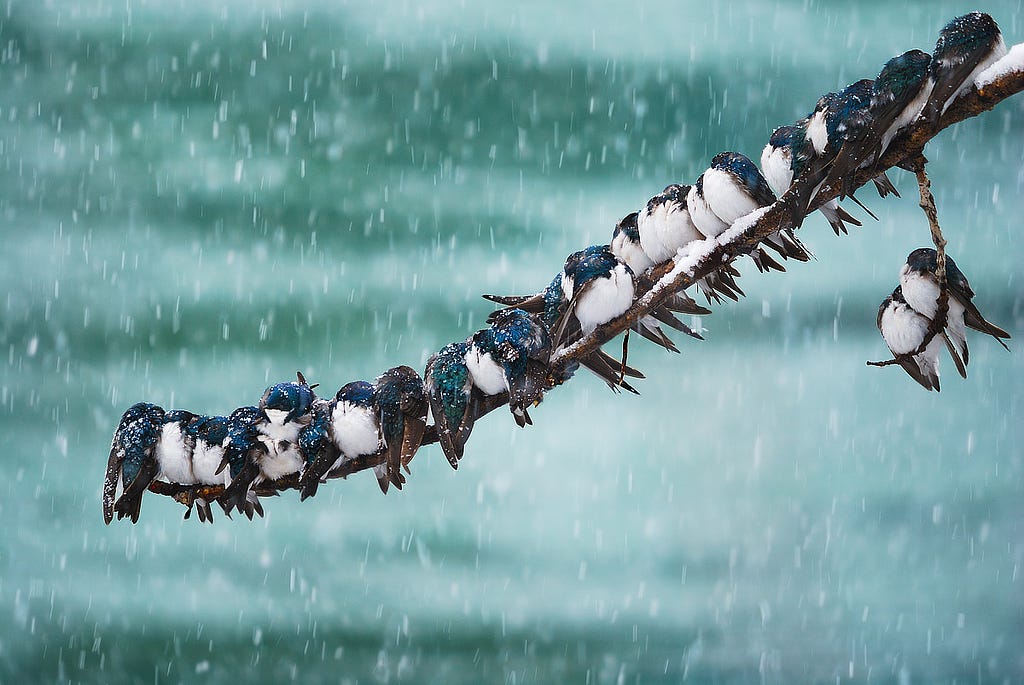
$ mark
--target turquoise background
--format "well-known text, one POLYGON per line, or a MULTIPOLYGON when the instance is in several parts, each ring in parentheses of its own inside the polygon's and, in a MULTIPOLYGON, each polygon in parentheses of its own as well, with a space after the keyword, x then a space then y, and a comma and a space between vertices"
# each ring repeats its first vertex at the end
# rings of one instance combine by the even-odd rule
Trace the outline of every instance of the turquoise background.
MULTIPOLYGON (((404 362, 420 369, 432 351, 479 328, 490 309, 480 293, 528 293, 545 285, 569 252, 608 238, 616 221, 673 181, 691 182, 719 150, 734 149, 757 159, 771 129, 806 114, 820 94, 877 72, 888 57, 914 47, 930 49, 943 23, 976 6, 959 2, 515 3, 186 2, 13 0, 0 7, 0 354, 0 515, 0 682, 797 683, 1024 682, 1024 461, 1021 396, 1024 320, 1020 275, 1024 179, 1024 97, 941 133, 926 149, 949 249, 973 283, 982 312, 1014 334, 1010 353, 974 334, 968 382, 943 360, 943 393, 926 393, 897 369, 864 366, 888 353, 873 323, 908 251, 929 242, 912 175, 893 171, 902 200, 859 193, 878 215, 840 240, 814 215, 800 233, 818 259, 765 277, 743 264, 746 299, 704 318, 706 343, 680 338, 681 356, 634 341, 630 360, 649 374, 640 397, 615 395, 586 373, 550 395, 522 431, 503 410, 479 422, 457 473, 434 445, 419 453, 407 489, 383 497, 368 473, 331 483, 302 505, 293 491, 266 502, 267 518, 200 525, 168 498, 147 495, 139 524, 102 525, 99 494, 111 434, 123 409, 139 400, 214 414, 257 401, 264 387, 301 371, 328 391, 404 362)), ((1024 40, 1021 2, 990 4, 1009 44, 1024 40)))

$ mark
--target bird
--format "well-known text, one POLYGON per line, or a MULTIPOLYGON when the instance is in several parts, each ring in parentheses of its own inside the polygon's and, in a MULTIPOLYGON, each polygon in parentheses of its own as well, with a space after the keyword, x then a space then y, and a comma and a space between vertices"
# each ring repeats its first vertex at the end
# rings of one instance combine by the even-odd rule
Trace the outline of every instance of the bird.
MULTIPOLYGON (((761 154, 761 167, 764 177, 775 194, 782 198, 793 184, 795 178, 802 177, 814 155, 813 147, 806 135, 806 119, 794 124, 775 128, 761 154)), ((858 226, 862 225, 860 221, 841 208, 837 199, 833 199, 819 206, 818 210, 824 215, 837 236, 847 233, 846 223, 858 226)))
MULTIPOLYGON (((966 327, 990 335, 1006 349, 1009 349, 1003 340, 1012 337, 1006 331, 985 319, 973 301, 975 294, 966 277, 951 256, 946 255, 946 275, 948 308, 945 329, 957 353, 954 357, 962 359, 961 369, 969 363, 969 354, 966 336, 966 327)), ((933 319, 937 313, 940 288, 937 276, 937 251, 932 248, 919 248, 912 251, 901 268, 899 278, 904 298, 908 304, 925 317, 933 319)), ((961 373, 966 379, 966 371, 962 369, 961 373)))
POLYGON ((609 246, 612 253, 621 261, 627 264, 635 274, 643 273, 653 266, 673 256, 669 255, 661 259, 653 259, 642 246, 639 229, 639 217, 637 212, 631 212, 618 222, 613 231, 613 236, 609 246))
MULTIPOLYGON (((670 184, 659 194, 651 198, 636 215, 631 225, 626 228, 635 231, 635 240, 645 256, 655 263, 660 263, 675 257, 680 250, 696 241, 704 240, 706 236, 697 229, 692 220, 687 204, 687 197, 691 186, 679 184, 670 184)), ((710 302, 721 302, 721 295, 737 301, 742 292, 735 283, 734 277, 740 275, 731 267, 726 267, 697 281, 698 288, 710 302)), ((628 257, 625 250, 616 251, 616 239, 612 239, 612 250, 618 257, 627 263, 637 276, 647 269, 639 269, 628 257)), ((691 305, 696 306, 692 299, 680 292, 691 305)), ((698 310, 684 312, 702 315, 698 310)), ((711 311, 701 308, 706 314, 711 311)))
MULTIPOLYGON (((804 185, 804 193, 810 192, 802 198, 802 206, 806 207, 822 185, 839 177, 832 166, 848 135, 866 124, 870 117, 870 107, 873 84, 872 79, 861 79, 849 85, 838 93, 832 92, 823 95, 818 101, 813 112, 808 115, 806 126, 807 135, 816 154, 808 170, 809 181, 804 185)), ((872 179, 879 196, 883 198, 890 194, 901 197, 884 170, 872 179)), ((859 203, 851 192, 843 195, 847 195, 859 203)))
MULTIPOLYGON (((551 352, 551 343, 548 331, 537 314, 531 314, 520 308, 509 308, 496 313, 490 320, 490 327, 476 332, 470 339, 470 348, 466 358, 467 366, 475 383, 480 364, 471 362, 475 359, 480 360, 489 359, 500 368, 508 396, 509 407, 518 425, 522 427, 532 422, 527 409, 540 403, 545 392, 552 387, 548 372, 548 363, 551 352)), ((485 374, 491 375, 492 371, 486 369, 485 374)))
POLYGON ((922 352, 907 357, 920 347, 927 336, 930 320, 910 306, 905 300, 901 290, 899 286, 880 305, 876 321, 876 325, 894 357, 906 372, 925 389, 939 391, 939 358, 944 335, 935 335, 922 352))
POLYGON ((933 90, 934 83, 930 75, 932 57, 919 49, 906 52, 889 60, 873 82, 870 108, 875 121, 885 125, 873 156, 874 163, 886 152, 895 136, 912 123, 920 116, 933 90))
POLYGON ((189 427, 198 417, 191 412, 184 410, 174 410, 165 413, 163 419, 154 455, 159 467, 155 480, 184 485, 196 484, 193 466, 194 438, 190 435, 189 427))
POLYGON ((142 496, 149 484, 157 475, 159 468, 154 455, 160 437, 165 411, 158 405, 140 402, 133 405, 124 412, 113 435, 103 487, 102 507, 105 524, 109 525, 116 513, 118 519, 130 517, 134 524, 138 521, 142 496), (122 488, 122 496, 115 501, 119 482, 122 488))
POLYGON ((315 494, 322 476, 339 460, 341 453, 333 434, 332 417, 336 402, 334 398, 330 400, 318 399, 312 405, 310 422, 300 430, 298 438, 298 447, 304 459, 304 464, 300 478, 300 502, 315 494), (313 472, 313 464, 319 465, 318 473, 313 472))
POLYGON ((424 375, 424 382, 431 414, 442 450, 452 468, 456 470, 464 452, 464 446, 480 413, 480 402, 483 392, 475 384, 467 362, 471 346, 466 340, 447 344, 428 359, 424 375))
MULTIPOLYGON (((488 294, 483 295, 484 299, 507 306, 517 307, 531 313, 539 314, 543 324, 549 332, 553 332, 569 306, 570 296, 562 288, 563 272, 559 271, 542 291, 533 295, 519 296, 500 296, 488 294)), ((639 393, 624 377, 641 379, 645 376, 639 371, 615 359, 599 348, 579 359, 579 363, 600 378, 614 391, 622 389, 635 394, 639 393)), ((566 332, 566 344, 570 344, 583 335, 578 326, 566 332)), ((564 367, 565 375, 553 380, 556 384, 565 382, 575 370, 575 364, 564 367)), ((497 310, 488 315, 489 324, 502 310, 497 310)))
MULTIPOLYGON (((376 403, 376 395, 374 385, 364 380, 356 380, 348 383, 338 390, 333 399, 328 402, 329 414, 329 425, 318 429, 325 432, 333 444, 333 448, 326 444, 310 460, 307 454, 307 464, 300 479, 300 496, 302 500, 314 495, 321 481, 331 477, 335 470, 352 460, 382 453, 384 446, 380 425, 380 410, 376 403)), ((390 483, 384 463, 373 468, 382 492, 386 494, 390 483)))
POLYGON ((259 408, 267 418, 257 424, 261 439, 267 446, 267 451, 257 454, 261 481, 272 481, 301 471, 306 461, 297 446, 298 434, 311 420, 312 407, 317 397, 301 373, 297 373, 297 380, 276 384, 267 388, 259 401, 259 408))
POLYGON ((380 423, 386 455, 385 465, 387 478, 396 488, 401 489, 405 479, 401 472, 402 467, 406 468, 420 446, 425 429, 429 405, 422 380, 415 370, 405 365, 391 368, 375 380, 375 395, 380 414, 380 423))
POLYGON ((834 160, 826 183, 832 185, 838 181, 842 196, 851 195, 856 188, 856 171, 875 162, 899 130, 916 120, 926 103, 933 83, 929 75, 931 56, 920 50, 910 50, 888 61, 871 84, 868 106, 856 109, 839 127, 843 132, 843 143, 834 160))
POLYGON ((941 30, 932 55, 931 72, 933 87, 931 95, 924 109, 924 116, 933 126, 937 125, 940 118, 956 98, 974 86, 974 80, 980 73, 1007 54, 1007 49, 997 24, 990 15, 980 12, 972 12, 952 20, 941 30))
MULTIPOLYGON (((714 226, 716 236, 726 229, 720 226, 728 227, 741 217, 759 208, 770 206, 776 201, 776 197, 758 168, 747 156, 736 152, 721 152, 714 157, 709 168, 700 176, 697 196, 703 200, 701 212, 692 214, 698 229, 707 235, 712 235, 702 227, 702 222, 714 226), (707 214, 712 214, 718 222, 711 221, 707 214)), ((801 261, 809 261, 811 254, 796 237, 790 228, 784 228, 765 238, 762 243, 775 251, 784 259, 792 258, 801 261)), ((763 272, 771 269, 785 271, 783 267, 759 247, 752 250, 751 255, 759 269, 763 272)))
MULTIPOLYGON (((260 440, 259 425, 267 420, 265 415, 258 407, 248 406, 235 409, 229 416, 198 416, 189 426, 189 433, 194 445, 192 464, 196 484, 206 485, 222 485, 225 491, 219 498, 219 502, 226 515, 230 516, 232 509, 236 508, 252 521, 254 513, 263 516, 264 511, 250 485, 259 477, 258 454, 267 450, 266 444, 260 440)), ((210 504, 204 497, 197 497, 192 500, 201 522, 213 520, 210 504)), ((185 516, 191 515, 191 505, 185 516)))

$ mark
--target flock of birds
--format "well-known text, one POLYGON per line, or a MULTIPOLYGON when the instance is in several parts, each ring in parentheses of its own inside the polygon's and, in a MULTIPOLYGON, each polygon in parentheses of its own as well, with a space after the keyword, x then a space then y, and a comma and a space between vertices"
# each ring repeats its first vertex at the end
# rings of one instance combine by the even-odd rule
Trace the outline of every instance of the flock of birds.
MULTIPOLYGON (((520 427, 532 423, 528 409, 541 401, 545 392, 569 379, 581 364, 616 390, 636 391, 627 379, 644 375, 620 360, 598 349, 565 365, 550 365, 550 356, 626 312, 639 294, 654 286, 648 270, 669 260, 684 258, 707 239, 714 239, 751 212, 772 205, 799 180, 801 190, 786 196, 800 220, 823 186, 853 200, 857 170, 874 165, 901 132, 922 117, 934 124, 959 95, 972 87, 976 75, 1007 53, 998 28, 991 16, 976 12, 952 20, 941 32, 933 55, 914 49, 888 61, 874 80, 865 79, 821 98, 807 118, 775 130, 761 156, 761 168, 740 152, 720 152, 693 185, 672 184, 617 224, 609 244, 592 246, 568 256, 563 268, 541 292, 525 296, 484 296, 506 307, 490 314, 488 326, 463 341, 447 344, 428 360, 423 377, 406 365, 390 369, 372 382, 347 383, 330 399, 318 397, 304 378, 269 386, 256 406, 241 407, 227 416, 204 416, 140 402, 126 410, 113 436, 103 491, 103 519, 139 518, 142 496, 154 479, 183 486, 224 486, 215 499, 228 516, 235 508, 250 519, 264 512, 254 489, 261 484, 296 477, 302 500, 314 495, 323 481, 348 474, 347 464, 369 457, 382 492, 402 487, 412 458, 432 430, 452 467, 457 468, 476 419, 505 402, 520 427)), ((938 357, 944 340, 962 376, 968 360, 965 326, 1002 339, 1010 335, 984 319, 971 302, 974 292, 951 258, 946 259, 949 311, 944 329, 925 346, 940 294, 935 251, 924 248, 912 252, 901 272, 899 286, 879 309, 878 326, 895 359, 925 388, 938 390, 938 357)), ((662 325, 700 339, 676 314, 704 315, 712 313, 680 289, 631 325, 631 330, 669 350, 679 352, 662 325)), ((809 261, 812 254, 788 226, 766 237, 750 254, 758 270, 785 270, 779 260, 809 261)), ((709 304, 744 295, 736 281, 739 273, 730 262, 696 282, 709 304)), ((832 200, 818 207, 838 235, 861 223, 832 200)), ((186 519, 195 507, 200 521, 213 521, 212 503, 201 497, 189 498, 186 519)), ((897 192, 883 171, 872 180, 881 197, 897 192)))

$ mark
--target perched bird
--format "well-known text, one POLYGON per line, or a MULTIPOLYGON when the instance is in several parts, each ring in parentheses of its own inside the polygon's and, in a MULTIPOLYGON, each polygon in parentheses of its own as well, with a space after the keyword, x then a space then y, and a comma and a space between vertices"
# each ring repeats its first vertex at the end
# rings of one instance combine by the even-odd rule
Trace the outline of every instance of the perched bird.
POLYGON ((621 261, 627 264, 634 274, 641 274, 656 264, 664 261, 674 255, 674 252, 663 259, 653 259, 642 245, 639 229, 639 220, 637 212, 632 212, 619 221, 613 231, 613 236, 609 246, 612 253, 621 261))
POLYGON ((905 300, 901 290, 898 286, 890 296, 883 301, 879 307, 876 324, 890 350, 906 372, 925 389, 939 391, 939 357, 944 337, 940 335, 934 336, 923 351, 910 357, 906 356, 918 349, 924 341, 928 331, 930 320, 912 308, 905 300))
MULTIPOLYGON (((506 296, 484 295, 485 299, 507 306, 517 307, 531 313, 539 314, 543 324, 550 332, 554 330, 568 309, 571 293, 567 294, 562 288, 563 272, 559 272, 544 290, 534 295, 520 296, 506 296)), ((613 390, 624 389, 633 393, 639 392, 622 377, 643 378, 643 374, 637 370, 620 362, 598 348, 580 360, 580 364, 602 379, 613 390)), ((578 326, 566 331, 566 345, 582 336, 582 332, 578 326)), ((565 382, 575 369, 566 368, 566 375, 555 382, 565 382)), ((497 310, 488 317, 489 324, 502 310, 497 310)))
POLYGON ((408 366, 400 366, 390 369, 376 379, 375 388, 376 402, 380 412, 380 425, 386 452, 386 474, 391 484, 400 489, 406 480, 401 472, 402 467, 406 468, 420 446, 426 424, 428 405, 423 382, 418 373, 408 366))
MULTIPOLYGON (((193 464, 195 441, 190 428, 200 417, 186 410, 174 410, 165 413, 155 452, 155 458, 159 468, 154 480, 184 485, 191 485, 196 483, 193 464)), ((190 506, 184 517, 189 518, 192 510, 190 506)))
POLYGON ((588 335, 601 325, 624 313, 633 302, 635 290, 632 270, 612 253, 607 245, 594 245, 570 255, 566 260, 561 277, 561 289, 570 296, 568 306, 553 333, 554 343, 559 344, 565 340, 567 325, 571 321, 578 325, 583 335, 588 335))
MULTIPOLYGON (((805 173, 815 153, 812 145, 806 135, 806 119, 795 124, 776 128, 762 152, 761 159, 761 166, 764 176, 774 193, 781 197, 790 189, 794 180, 805 173)), ((832 199, 818 208, 828 221, 837 236, 847 233, 846 222, 861 227, 861 222, 841 208, 837 199, 832 199)))
POLYGON ((883 67, 873 84, 870 108, 876 125, 882 131, 880 141, 872 157, 872 164, 887 150, 894 137, 920 116, 933 90, 934 83, 930 77, 931 56, 919 50, 911 50, 889 60, 883 67))
POLYGON ((305 463, 305 459, 298 447, 297 442, 300 431, 311 421, 311 410, 316 398, 312 388, 299 372, 296 381, 279 383, 266 389, 259 403, 259 409, 266 415, 266 421, 257 424, 262 440, 267 446, 266 452, 257 454, 261 480, 272 481, 301 471, 305 463))
MULTIPOLYGON (((201 444, 205 442, 208 446, 203 468, 199 468, 199 458, 195 460, 196 475, 200 482, 211 484, 225 483, 225 491, 219 500, 227 516, 235 507, 251 521, 254 514, 264 516, 264 511, 255 492, 250 486, 259 479, 260 473, 259 463, 270 449, 261 430, 268 420, 266 415, 259 407, 246 406, 235 409, 228 417, 214 417, 197 431, 197 454, 201 444), (222 456, 211 475, 209 470, 211 465, 216 463, 218 453, 222 456)), ((197 506, 201 518, 205 511, 197 506)), ((207 505, 205 514, 211 513, 207 505)))
POLYGON ((932 55, 931 74, 934 85, 931 95, 924 110, 924 115, 933 126, 938 124, 939 119, 957 97, 973 87, 975 78, 985 69, 1008 53, 997 24, 990 15, 980 12, 972 12, 951 20, 941 31, 932 55))
MULTIPOLYGON (((716 236, 726 229, 717 230, 722 226, 730 226, 738 219, 759 208, 769 206, 775 202, 776 198, 765 178, 755 164, 743 154, 734 152, 721 152, 712 159, 711 167, 704 172, 698 182, 697 197, 703 199, 701 212, 691 213, 698 229, 710 236, 701 223, 715 226, 716 236), (717 219, 717 223, 709 218, 709 213, 717 219)), ((791 258, 801 261, 809 261, 811 254, 788 228, 777 231, 761 242, 775 251, 784 259, 791 258)), ((761 272, 771 269, 785 271, 783 267, 759 247, 752 251, 751 255, 761 272)))
MULTIPOLYGON (((1009 349, 1003 340, 1012 337, 1006 331, 986 320, 973 302, 975 294, 966 277, 951 256, 946 255, 946 275, 948 308, 945 330, 957 353, 953 360, 962 359, 962 365, 957 364, 965 378, 967 372, 961 368, 969 362, 969 354, 966 336, 966 328, 971 328, 994 337, 1005 348, 1009 349)), ((937 264, 937 252, 931 248, 918 248, 910 253, 900 272, 900 280, 903 296, 908 304, 925 317, 932 319, 936 316, 940 289, 936 274, 937 264)))
MULTIPOLYGON (((835 170, 833 163, 848 137, 870 121, 870 108, 873 84, 872 79, 862 79, 851 84, 838 93, 829 93, 819 98, 814 110, 807 118, 806 131, 815 153, 815 158, 811 164, 808 173, 810 180, 805 186, 805 191, 811 194, 803 198, 804 208, 811 201, 822 184, 844 177, 850 170, 835 170)), ((899 193, 884 171, 872 179, 880 198, 894 193, 899 198, 899 193)), ((848 196, 854 198, 851 191, 848 196)))
POLYGON ((464 452, 464 446, 480 413, 480 402, 483 392, 474 382, 467 363, 470 350, 470 342, 451 342, 429 358, 423 379, 439 443, 452 468, 457 469, 464 452))
POLYGON ((492 376, 494 368, 485 368, 484 360, 488 360, 500 370, 508 396, 509 407, 519 427, 533 423, 526 409, 540 403, 544 394, 551 386, 548 371, 548 362, 551 352, 551 343, 548 331, 538 315, 531 314, 519 308, 509 308, 496 313, 490 320, 490 327, 476 332, 469 340, 470 346, 466 357, 467 365, 475 384, 482 388, 477 379, 481 373, 488 377, 492 376))
POLYGON ((931 92, 932 82, 929 75, 931 56, 919 50, 911 50, 889 60, 871 85, 869 104, 866 108, 857 108, 838 128, 842 131, 843 143, 834 161, 826 183, 839 186, 843 196, 851 195, 855 189, 856 174, 859 169, 874 163, 898 131, 917 119, 931 92))
MULTIPOLYGON (((301 500, 315 495, 320 482, 326 478, 330 478, 335 470, 352 460, 382 453, 384 446, 380 425, 380 410, 376 403, 376 395, 374 385, 366 381, 361 380, 351 382, 342 387, 328 404, 330 421, 324 428, 322 421, 316 430, 326 433, 334 447, 324 444, 312 456, 312 461, 308 461, 311 452, 307 452, 307 465, 300 480, 301 500)), ((386 464, 381 464, 373 468, 381 490, 386 494, 390 482, 388 477, 386 464)), ((307 434, 307 441, 314 437, 307 434)), ((318 423, 315 419, 312 425, 318 423)))
POLYGON ((319 485, 321 476, 339 460, 341 453, 333 434, 332 415, 336 403, 334 399, 328 400, 318 399, 313 403, 310 414, 311 418, 310 423, 302 428, 298 437, 298 446, 305 462, 300 479, 300 502, 314 495, 319 485), (323 472, 314 475, 313 470, 314 463, 323 467, 323 472))
POLYGON ((103 488, 102 506, 105 523, 109 525, 116 512, 118 519, 130 517, 133 523, 137 522, 140 512, 142 496, 149 484, 157 475, 159 468, 154 455, 160 436, 165 413, 161 407, 150 403, 137 403, 125 411, 113 436, 103 488), (119 481, 122 488, 122 496, 115 501, 119 481))

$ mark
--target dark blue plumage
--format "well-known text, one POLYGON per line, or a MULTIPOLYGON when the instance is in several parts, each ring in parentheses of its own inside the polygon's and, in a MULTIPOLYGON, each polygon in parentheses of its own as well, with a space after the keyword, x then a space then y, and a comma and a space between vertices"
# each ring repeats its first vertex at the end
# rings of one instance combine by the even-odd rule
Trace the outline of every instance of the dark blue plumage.
POLYGON ((266 416, 259 407, 248 406, 235 409, 229 417, 211 417, 200 429, 200 434, 208 443, 222 445, 222 460, 218 468, 218 473, 225 471, 229 484, 221 498, 221 506, 229 516, 235 507, 251 520, 254 513, 263 516, 263 508, 251 487, 260 475, 260 462, 266 455, 269 448, 263 440, 261 429, 267 422, 266 416))
POLYGON ((419 448, 425 428, 428 409, 428 404, 422 380, 415 370, 407 366, 399 366, 388 370, 377 379, 375 386, 376 401, 380 411, 380 427, 386 447, 386 459, 387 477, 391 484, 400 489, 405 481, 400 469, 407 466, 419 448))
POLYGON ((972 12, 950 21, 941 31, 932 55, 931 72, 934 87, 924 110, 924 115, 933 126, 938 124, 940 117, 958 96, 973 87, 974 80, 983 70, 1005 55, 1007 51, 999 27, 990 15, 980 12, 972 12))
POLYGON ((548 332, 537 317, 519 308, 512 308, 496 313, 490 328, 479 332, 473 336, 473 345, 489 355, 502 369, 509 395, 509 407, 520 427, 533 423, 527 412, 528 407, 539 403, 550 384, 547 372, 547 363, 552 349, 548 332))
POLYGON ((110 524, 116 511, 118 519, 130 517, 134 524, 138 520, 143 493, 158 472, 159 468, 154 455, 165 413, 161 407, 150 403, 136 403, 123 414, 112 440, 104 482, 102 504, 105 523, 110 524), (114 502, 119 479, 122 484, 123 491, 121 497, 114 502))
POLYGON ((457 469, 459 461, 464 453, 464 448, 479 412, 479 403, 482 391, 474 385, 472 376, 466 362, 470 347, 469 342, 455 342, 446 345, 428 360, 424 376, 425 387, 439 442, 445 455, 453 469, 457 469))

